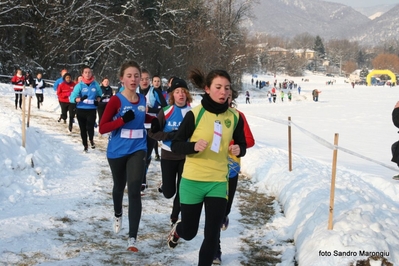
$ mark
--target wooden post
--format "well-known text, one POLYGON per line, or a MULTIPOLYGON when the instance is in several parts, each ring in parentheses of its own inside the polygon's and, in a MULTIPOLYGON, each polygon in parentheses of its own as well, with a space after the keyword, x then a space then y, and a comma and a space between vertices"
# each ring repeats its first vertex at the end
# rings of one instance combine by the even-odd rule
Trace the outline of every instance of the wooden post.
POLYGON ((292 171, 292 150, 291 133, 291 117, 288 117, 288 122, 289 120, 288 127, 288 150, 289 166, 289 171, 292 171))
POLYGON ((328 226, 328 230, 332 230, 333 228, 333 219, 334 205, 335 185, 336 172, 337 160, 337 154, 338 138, 339 134, 337 133, 335 133, 334 142, 333 160, 332 167, 332 177, 331 181, 330 200, 329 217, 328 226))
POLYGON ((22 102, 22 132, 22 145, 25 149, 26 139, 26 135, 25 118, 25 86, 23 86, 23 91, 21 92, 22 102))
POLYGON ((27 125, 28 128, 29 126, 30 118, 31 106, 32 96, 29 96, 28 109, 27 125))

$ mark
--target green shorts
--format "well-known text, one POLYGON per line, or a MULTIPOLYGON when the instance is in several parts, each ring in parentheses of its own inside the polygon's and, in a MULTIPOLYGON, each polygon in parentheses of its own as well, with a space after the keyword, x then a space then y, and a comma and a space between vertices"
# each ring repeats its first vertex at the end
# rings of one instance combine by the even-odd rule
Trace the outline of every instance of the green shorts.
POLYGON ((195 204, 203 202, 205 197, 214 197, 225 198, 227 201, 228 195, 228 182, 205 182, 189 180, 183 177, 181 178, 179 192, 180 198, 180 202, 184 204, 195 204))

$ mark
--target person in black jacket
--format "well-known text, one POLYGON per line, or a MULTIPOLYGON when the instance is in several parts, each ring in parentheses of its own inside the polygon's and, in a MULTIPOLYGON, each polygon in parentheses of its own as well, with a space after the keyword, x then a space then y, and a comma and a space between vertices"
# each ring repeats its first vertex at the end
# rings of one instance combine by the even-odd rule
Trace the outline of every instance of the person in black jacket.
POLYGON ((34 85, 34 80, 31 74, 31 71, 28 70, 25 75, 25 86, 30 87, 32 87, 33 89, 34 85))
MULTIPOLYGON (((392 157, 391 161, 396 163, 399 167, 399 141, 396 141, 396 142, 392 144, 391 149, 392 153, 392 157)), ((393 111, 392 112, 392 120, 394 125, 398 128, 399 128, 399 100, 394 107, 393 111)), ((392 178, 399 181, 399 175, 397 175, 392 178)), ((398 132, 399 134, 399 131, 398 132)))
POLYGON ((100 122, 106 106, 110 99, 113 95, 113 91, 110 85, 109 84, 109 79, 106 77, 104 77, 101 83, 101 85, 100 87, 102 91, 102 94, 101 99, 98 105, 97 109, 99 120, 98 124, 100 124, 100 122))

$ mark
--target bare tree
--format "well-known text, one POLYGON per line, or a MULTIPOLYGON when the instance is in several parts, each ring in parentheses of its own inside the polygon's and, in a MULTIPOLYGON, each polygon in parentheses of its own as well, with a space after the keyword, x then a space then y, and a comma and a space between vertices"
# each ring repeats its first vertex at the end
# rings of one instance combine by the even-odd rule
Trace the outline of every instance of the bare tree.
POLYGON ((331 40, 326 44, 327 49, 328 59, 335 65, 339 67, 339 74, 343 73, 342 72, 342 67, 343 63, 347 61, 354 61, 357 55, 358 47, 357 41, 353 43, 345 39, 342 40, 331 40))

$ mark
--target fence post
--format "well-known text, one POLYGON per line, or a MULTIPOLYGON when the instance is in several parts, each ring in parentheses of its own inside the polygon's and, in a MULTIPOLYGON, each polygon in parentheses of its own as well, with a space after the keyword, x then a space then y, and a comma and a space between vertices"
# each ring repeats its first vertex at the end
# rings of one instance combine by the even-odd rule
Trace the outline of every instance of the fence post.
POLYGON ((333 228, 333 219, 334 205, 335 185, 336 172, 337 158, 337 154, 338 138, 339 134, 335 132, 334 143, 333 157, 332 170, 331 186, 330 195, 330 202, 329 213, 328 230, 332 230, 333 228))
POLYGON ((292 171, 292 149, 291 132, 291 117, 288 117, 288 150, 289 166, 289 171, 292 171))
POLYGON ((27 127, 29 127, 30 121, 31 106, 32 96, 29 96, 28 109, 27 125, 27 127))
POLYGON ((22 103, 22 131, 21 129, 22 135, 22 147, 26 148, 25 147, 26 141, 26 135, 25 118, 25 86, 23 86, 23 90, 21 91, 22 103))

